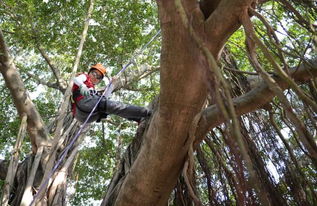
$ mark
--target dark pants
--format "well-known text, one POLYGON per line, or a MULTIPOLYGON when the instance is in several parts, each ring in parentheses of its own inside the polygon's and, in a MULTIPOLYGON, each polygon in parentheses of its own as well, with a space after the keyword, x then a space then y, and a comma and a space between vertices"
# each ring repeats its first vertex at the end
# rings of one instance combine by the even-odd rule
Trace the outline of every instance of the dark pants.
MULTIPOLYGON (((92 122, 98 120, 105 117, 109 114, 113 114, 130 120, 134 120, 138 121, 143 117, 145 117, 149 115, 149 110, 143 107, 136 106, 122 103, 116 101, 112 101, 103 97, 92 115, 88 121, 88 122, 92 122)), ((96 95, 92 95, 94 96, 85 97, 76 103, 76 109, 75 118, 81 122, 84 122, 87 118, 89 114, 97 103, 100 96, 96 95)))

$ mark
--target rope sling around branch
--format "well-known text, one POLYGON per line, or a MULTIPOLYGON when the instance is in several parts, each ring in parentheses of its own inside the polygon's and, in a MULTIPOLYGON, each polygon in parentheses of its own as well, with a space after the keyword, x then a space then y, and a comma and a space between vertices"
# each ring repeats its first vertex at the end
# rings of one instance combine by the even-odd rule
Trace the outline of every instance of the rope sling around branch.
MULTIPOLYGON (((113 79, 111 79, 102 94, 84 122, 81 126, 79 130, 68 145, 65 148, 60 155, 59 159, 58 160, 51 171, 50 172, 48 176, 40 187, 37 193, 35 194, 33 199, 29 206, 32 206, 35 202, 39 195, 43 191, 45 186, 48 184, 50 179, 58 168, 66 156, 68 152, 81 134, 84 128, 86 127, 89 120, 92 115, 103 97, 108 98, 111 94, 114 88, 113 85, 113 79)), ((139 55, 141 55, 149 44, 156 39, 159 34, 160 34, 161 30, 159 30, 141 49, 139 53, 137 53, 131 57, 129 62, 114 76, 119 76, 131 65, 132 65, 134 59, 139 55)))

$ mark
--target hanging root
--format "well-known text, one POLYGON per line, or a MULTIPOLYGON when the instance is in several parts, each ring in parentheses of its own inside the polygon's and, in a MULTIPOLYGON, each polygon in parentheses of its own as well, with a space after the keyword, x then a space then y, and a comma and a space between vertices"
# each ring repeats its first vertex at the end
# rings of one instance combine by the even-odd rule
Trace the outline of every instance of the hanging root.
POLYGON ((201 117, 202 113, 200 112, 195 116, 190 129, 189 131, 189 135, 188 142, 189 140, 188 158, 185 163, 183 169, 183 173, 184 179, 189 191, 190 196, 193 200, 195 204, 195 205, 200 206, 203 204, 201 202, 195 193, 193 176, 194 168, 193 144, 195 139, 195 134, 198 123, 201 117))

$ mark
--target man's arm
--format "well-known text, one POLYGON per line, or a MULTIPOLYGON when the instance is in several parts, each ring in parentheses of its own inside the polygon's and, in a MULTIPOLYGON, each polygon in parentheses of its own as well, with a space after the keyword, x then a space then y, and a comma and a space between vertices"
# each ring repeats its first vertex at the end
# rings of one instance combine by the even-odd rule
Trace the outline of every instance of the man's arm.
POLYGON ((75 84, 80 87, 80 86, 84 84, 84 83, 87 79, 87 78, 85 74, 80 74, 80 75, 75 77, 73 80, 74 84, 75 84))

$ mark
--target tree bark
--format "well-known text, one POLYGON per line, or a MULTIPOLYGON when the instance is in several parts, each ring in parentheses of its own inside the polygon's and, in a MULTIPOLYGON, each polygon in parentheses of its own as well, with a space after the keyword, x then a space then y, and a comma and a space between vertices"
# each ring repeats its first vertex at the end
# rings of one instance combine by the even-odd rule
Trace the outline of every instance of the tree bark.
POLYGON ((160 82, 161 86, 159 107, 151 119, 151 123, 145 135, 143 144, 135 161, 126 177, 116 200, 116 205, 166 205, 168 197, 175 185, 182 168, 189 145, 187 141, 188 134, 188 130, 183 128, 190 128, 192 118, 200 111, 206 94, 206 87, 204 79, 204 73, 205 64, 199 49, 191 40, 191 38, 180 21, 178 16, 175 12, 175 7, 173 1, 159 1, 159 12, 162 20, 161 24, 163 40, 161 54, 161 77, 160 82), (174 79, 178 80, 176 85, 174 79), (184 99, 184 94, 188 95, 184 99))
POLYGON ((27 122, 26 116, 23 116, 20 127, 16 143, 14 148, 12 152, 12 154, 6 177, 3 191, 1 201, 1 206, 7 206, 9 201, 10 194, 12 185, 13 185, 16 172, 18 166, 20 150, 25 136, 26 120, 27 122))
POLYGON ((6 177, 9 164, 9 161, 5 160, 0 160, 0 178, 1 180, 5 180, 6 177))
MULTIPOLYGON (((149 127, 145 135, 143 144, 136 159, 129 172, 126 176, 116 200, 116 205, 165 205, 170 194, 175 185, 183 166, 189 146, 188 138, 189 136, 189 129, 195 116, 200 112, 207 95, 207 79, 205 78, 208 70, 208 65, 204 56, 192 38, 188 30, 183 24, 173 1, 164 1, 158 1, 159 13, 162 32, 161 69, 160 80, 161 88, 159 105, 151 120, 149 127), (147 171, 144 175, 143 171, 147 171)), ((199 35, 204 35, 204 27, 209 28, 208 38, 213 40, 209 46, 215 56, 219 54, 225 41, 230 35, 239 25, 237 16, 230 16, 224 27, 213 27, 218 24, 211 19, 220 20, 220 13, 211 18, 204 23, 204 18, 200 10, 197 2, 187 1, 183 1, 185 9, 189 16, 193 15, 194 26, 199 35), (213 33, 209 30, 216 31, 213 33), (217 44, 213 45, 216 40, 217 44)), ((226 12, 236 11, 245 7, 252 1, 231 1, 229 9, 222 6, 222 10, 226 9, 226 12)))
POLYGON ((6 85, 9 89, 15 105, 20 116, 27 115, 27 130, 30 136, 32 144, 32 150, 34 154, 37 149, 37 145, 41 144, 44 145, 49 145, 49 140, 45 126, 41 117, 37 110, 32 101, 29 97, 19 73, 15 66, 11 57, 10 57, 8 49, 5 43, 4 37, 0 29, 0 71, 4 78, 6 85))

